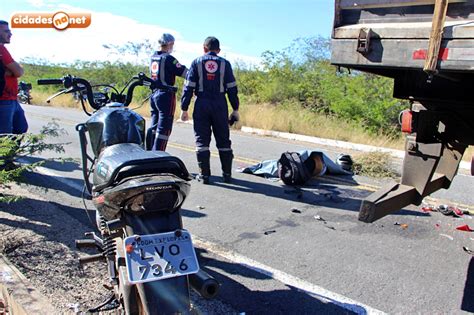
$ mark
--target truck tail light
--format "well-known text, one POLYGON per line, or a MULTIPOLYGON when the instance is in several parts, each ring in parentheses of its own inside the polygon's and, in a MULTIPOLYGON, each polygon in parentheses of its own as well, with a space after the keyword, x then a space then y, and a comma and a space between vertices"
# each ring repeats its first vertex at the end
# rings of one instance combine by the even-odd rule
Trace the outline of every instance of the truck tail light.
POLYGON ((401 112, 401 128, 402 132, 407 133, 412 133, 413 131, 413 112, 410 110, 405 110, 401 112))

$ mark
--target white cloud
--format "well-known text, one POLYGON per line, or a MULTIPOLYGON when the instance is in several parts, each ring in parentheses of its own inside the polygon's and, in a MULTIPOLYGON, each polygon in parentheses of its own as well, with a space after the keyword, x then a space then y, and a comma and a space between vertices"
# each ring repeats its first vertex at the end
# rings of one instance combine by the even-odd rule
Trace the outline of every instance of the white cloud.
POLYGON ((34 7, 39 8, 53 8, 58 6, 58 4, 59 0, 28 0, 27 3, 34 7))
POLYGON ((43 7, 45 6, 45 2, 42 0, 28 0, 27 2, 34 7, 43 7))
MULTIPOLYGON (((146 52, 140 56, 112 54, 110 49, 104 48, 104 44, 121 46, 129 42, 137 43, 149 40, 156 50, 157 44, 157 39, 161 33, 166 32, 173 34, 176 39, 173 55, 183 64, 189 66, 192 60, 202 54, 202 42, 195 42, 187 40, 178 32, 172 29, 156 25, 144 24, 130 18, 116 15, 106 12, 95 12, 65 5, 55 4, 56 10, 61 9, 67 12, 91 12, 92 22, 88 28, 80 29, 69 28, 64 31, 58 31, 54 29, 13 29, 12 42, 8 47, 15 59, 19 60, 27 58, 38 58, 57 63, 71 63, 77 60, 84 60, 91 61, 98 60, 102 61, 106 60, 113 61, 120 60, 134 62, 138 60, 147 60, 152 51, 146 52)), ((249 64, 260 64, 260 58, 240 54, 227 47, 223 47, 221 55, 233 62, 237 61, 249 64)), ((56 1, 34 0, 28 1, 45 12, 51 12, 47 9, 56 1)))

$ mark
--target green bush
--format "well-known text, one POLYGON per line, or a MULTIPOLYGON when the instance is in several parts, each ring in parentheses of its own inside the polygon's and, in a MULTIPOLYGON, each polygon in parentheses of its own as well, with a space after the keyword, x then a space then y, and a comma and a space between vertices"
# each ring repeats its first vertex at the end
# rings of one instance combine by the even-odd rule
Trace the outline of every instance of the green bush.
POLYGON ((262 69, 237 68, 236 75, 241 92, 258 102, 272 103, 278 106, 286 102, 298 102, 303 107, 313 111, 328 114, 364 126, 366 130, 374 134, 381 133, 390 137, 396 137, 400 134, 397 122, 399 112, 409 106, 406 102, 394 99, 392 95, 392 80, 387 78, 359 72, 348 72, 338 73, 335 67, 330 65, 329 57, 330 49, 330 39, 320 38, 298 39, 288 48, 282 51, 273 52, 267 51, 262 55, 263 61, 262 69))
MULTIPOLYGON (((42 127, 40 134, 6 135, 0 136, 0 188, 4 189, 9 188, 9 184, 13 182, 21 182, 23 173, 43 164, 44 160, 30 164, 23 164, 19 163, 19 159, 46 151, 53 151, 57 153, 64 153, 63 143, 52 143, 46 142, 47 138, 55 137, 59 137, 65 133, 64 129, 60 129, 57 123, 53 121, 42 127)), ((0 192, 0 202, 11 202, 17 200, 19 196, 10 196, 0 192)))

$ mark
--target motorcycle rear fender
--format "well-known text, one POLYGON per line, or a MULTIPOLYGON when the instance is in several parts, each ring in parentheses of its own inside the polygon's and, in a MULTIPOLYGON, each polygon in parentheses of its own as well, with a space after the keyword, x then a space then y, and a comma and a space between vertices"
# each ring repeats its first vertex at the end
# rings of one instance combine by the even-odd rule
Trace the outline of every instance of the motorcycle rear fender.
MULTIPOLYGON (((131 292, 137 292, 143 306, 145 314, 167 314, 188 313, 190 309, 190 302, 188 276, 182 276, 163 280, 134 285, 130 285, 126 282, 122 282, 126 286, 131 287, 131 292)), ((155 212, 140 216, 128 213, 125 213, 123 218, 126 222, 126 229, 127 235, 141 235, 163 233, 177 230, 182 228, 182 222, 179 210, 171 213, 167 212, 155 212)), ((126 274, 125 267, 120 267, 120 276, 121 280, 126 279, 126 274)), ((121 254, 123 258, 123 249, 120 248, 121 254)))
POLYGON ((122 211, 133 213, 139 215, 154 212, 173 212, 180 208, 189 192, 190 183, 172 174, 161 175, 139 176, 132 178, 128 178, 118 185, 110 189, 106 189, 99 193, 94 193, 93 201, 97 209, 106 220, 111 220, 119 217, 122 211))

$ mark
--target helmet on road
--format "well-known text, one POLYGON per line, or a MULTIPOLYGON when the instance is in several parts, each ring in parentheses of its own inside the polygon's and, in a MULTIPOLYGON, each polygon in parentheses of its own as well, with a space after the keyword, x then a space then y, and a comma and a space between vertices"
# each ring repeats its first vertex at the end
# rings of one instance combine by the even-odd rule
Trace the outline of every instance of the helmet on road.
POLYGON ((350 155, 341 153, 341 154, 338 155, 336 159, 336 162, 343 170, 351 172, 352 171, 353 161, 350 155))
POLYGON ((167 33, 163 33, 159 39, 158 38, 158 43, 162 46, 168 45, 169 44, 175 42, 175 39, 171 34, 167 33))

